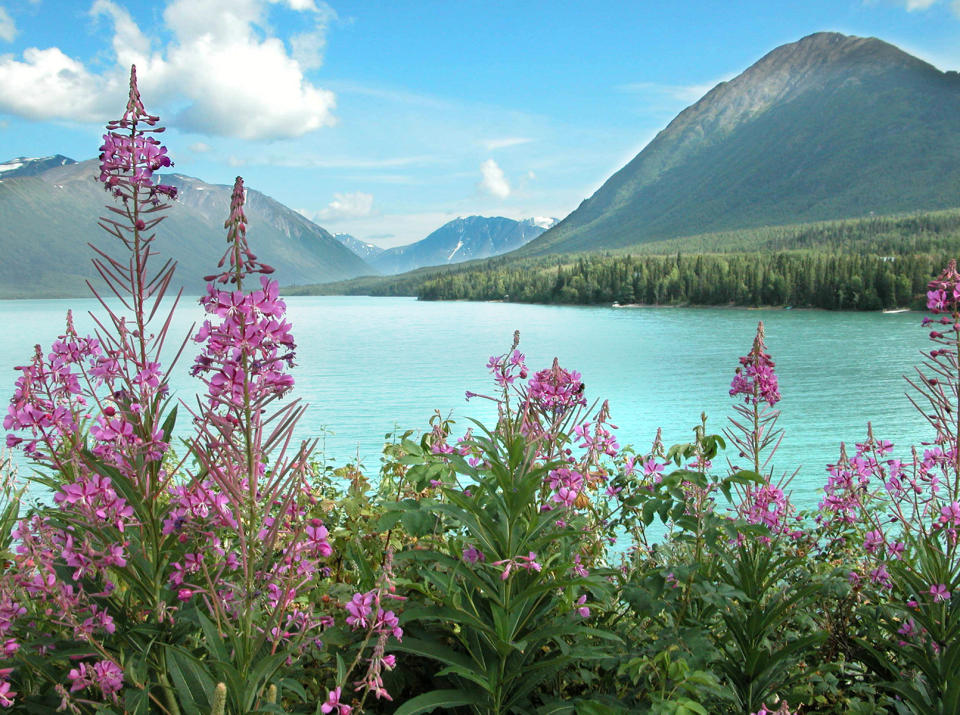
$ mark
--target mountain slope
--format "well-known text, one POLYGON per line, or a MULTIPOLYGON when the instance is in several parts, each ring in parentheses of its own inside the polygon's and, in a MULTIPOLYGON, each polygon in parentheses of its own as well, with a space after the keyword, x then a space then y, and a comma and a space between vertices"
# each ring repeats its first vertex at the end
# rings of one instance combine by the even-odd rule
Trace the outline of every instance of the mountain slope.
MULTIPOLYGON (((112 251, 114 240, 97 226, 97 218, 108 214, 104 206, 112 201, 94 176, 98 173, 96 160, 53 167, 35 175, 0 179, 0 247, 6 258, 0 265, 0 297, 67 297, 87 295, 85 280, 96 278, 90 263, 91 251, 87 243, 112 251)), ((325 231, 296 212, 251 188, 247 193, 246 209, 251 247, 262 260, 276 269, 275 277, 281 284, 326 282, 374 272, 370 267, 325 231)), ((202 276, 213 272, 226 247, 223 223, 229 212, 231 187, 210 184, 178 174, 163 176, 164 183, 176 185, 181 193, 158 228, 157 247, 163 259, 171 257, 178 261, 175 283, 192 295, 203 291, 202 276)))
POLYGON ((376 256, 369 258, 368 262, 383 273, 393 274, 401 273, 422 267, 455 263, 502 254, 520 247, 543 233, 556 220, 535 218, 519 221, 503 217, 470 216, 458 218, 445 224, 420 241, 404 246, 388 249, 376 256))
POLYGON ((956 206, 960 197, 960 132, 956 132, 956 119, 960 114, 960 75, 943 72, 881 40, 819 33, 775 49, 736 78, 719 85, 679 115, 629 163, 561 223, 517 252, 526 255, 621 247, 652 240, 713 231, 956 206))

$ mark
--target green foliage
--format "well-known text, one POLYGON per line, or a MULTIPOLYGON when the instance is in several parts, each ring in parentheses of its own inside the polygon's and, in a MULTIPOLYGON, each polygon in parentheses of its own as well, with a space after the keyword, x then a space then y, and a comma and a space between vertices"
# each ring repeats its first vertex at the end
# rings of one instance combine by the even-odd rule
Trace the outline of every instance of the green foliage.
POLYGON ((902 700, 907 712, 945 714, 960 712, 960 682, 956 677, 960 664, 960 603, 955 597, 939 602, 931 599, 930 584, 942 584, 953 594, 960 586, 960 569, 953 559, 938 548, 936 536, 908 539, 909 552, 903 559, 891 562, 888 569, 901 590, 898 598, 892 598, 879 609, 880 632, 873 638, 861 641, 865 662, 884 679, 883 686, 902 700))
MULTIPOLYGON (((419 637, 406 636, 400 650, 431 658, 444 666, 437 676, 450 676, 458 685, 457 693, 479 713, 521 712, 536 703, 540 688, 570 667, 605 656, 605 643, 619 641, 615 635, 586 626, 574 612, 573 602, 581 592, 596 598, 610 591, 599 570, 588 576, 577 576, 572 572, 573 558, 581 537, 578 523, 559 524, 556 514, 540 510, 538 497, 549 470, 561 465, 534 461, 535 450, 521 434, 508 438, 500 431, 486 431, 474 441, 484 466, 473 468, 463 456, 451 455, 441 499, 422 506, 439 517, 449 535, 437 549, 411 550, 398 554, 397 560, 417 563, 423 582, 419 587, 428 601, 424 606, 405 609, 404 626, 419 637), (472 545, 484 555, 481 560, 469 564, 461 552, 472 545), (466 479, 466 490, 458 486, 460 478, 466 479)), ((436 691, 420 702, 426 707, 448 691, 436 691)))
POLYGON ((712 633, 720 657, 718 665, 740 708, 753 712, 770 703, 778 696, 782 697, 803 674, 796 671, 797 663, 823 641, 824 634, 811 632, 811 622, 804 623, 808 614, 815 610, 820 585, 806 580, 803 558, 785 551, 782 544, 770 540, 761 529, 754 528, 735 547, 718 543, 713 595, 719 596, 720 616, 723 626, 712 633))

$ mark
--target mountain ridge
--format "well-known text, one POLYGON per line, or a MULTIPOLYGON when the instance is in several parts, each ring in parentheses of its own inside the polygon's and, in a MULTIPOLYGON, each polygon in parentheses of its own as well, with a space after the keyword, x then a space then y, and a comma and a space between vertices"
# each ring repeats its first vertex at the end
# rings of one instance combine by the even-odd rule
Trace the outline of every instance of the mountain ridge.
MULTIPOLYGON (((94 159, 60 165, 32 174, 0 179, 0 242, 7 258, 0 266, 0 297, 73 297, 87 294, 86 280, 99 285, 98 277, 91 267, 88 243, 107 249, 112 239, 96 225, 112 200, 96 179, 98 162, 94 159)), ((320 282, 347 278, 374 272, 372 268, 331 236, 326 230, 253 188, 248 188, 245 209, 250 222, 251 245, 264 262, 276 268, 275 278, 283 284, 320 282)), ((180 174, 165 174, 161 181, 177 186, 181 195, 172 203, 158 232, 158 251, 179 262, 175 283, 193 295, 203 292, 203 275, 211 273, 226 248, 223 222, 229 212, 231 186, 211 184, 180 174)))
POLYGON ((944 154, 960 165, 960 141, 950 135, 948 117, 960 111, 960 75, 944 72, 880 39, 816 33, 770 51, 734 79, 720 83, 676 116, 647 146, 554 228, 518 251, 519 255, 611 248, 688 234, 772 224, 851 217, 869 213, 944 208, 955 203, 946 197, 960 192, 960 171, 949 171, 950 190, 924 196, 917 188, 899 200, 891 198, 894 174, 932 181, 938 172, 908 167, 912 154, 942 167, 944 154), (867 182, 856 176, 858 165, 884 175, 871 207, 867 182), (878 161, 878 154, 890 154, 887 145, 894 148, 890 162, 878 161), (904 146, 919 136, 920 152, 904 146), (853 183, 843 181, 843 174, 855 174, 853 183), (904 137, 891 136, 907 128, 904 137))

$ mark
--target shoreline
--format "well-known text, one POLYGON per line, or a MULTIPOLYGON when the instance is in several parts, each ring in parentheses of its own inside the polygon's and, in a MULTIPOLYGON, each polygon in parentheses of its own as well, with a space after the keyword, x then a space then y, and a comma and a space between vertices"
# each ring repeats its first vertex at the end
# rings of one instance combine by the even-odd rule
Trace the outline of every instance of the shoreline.
MULTIPOLYGON (((750 306, 730 304, 719 305, 713 304, 640 304, 636 303, 626 304, 615 303, 608 306, 613 309, 706 309, 729 310, 776 311, 808 311, 893 314, 906 313, 917 313, 922 312, 907 308, 898 308, 866 311, 842 309, 838 310, 829 310, 824 308, 812 307, 777 306, 770 305, 762 306, 750 306)), ((573 304, 587 306, 600 307, 606 304, 573 304)), ((555 304, 537 304, 542 305, 557 305, 555 304)), ((505 302, 503 301, 487 301, 491 302, 505 302)))

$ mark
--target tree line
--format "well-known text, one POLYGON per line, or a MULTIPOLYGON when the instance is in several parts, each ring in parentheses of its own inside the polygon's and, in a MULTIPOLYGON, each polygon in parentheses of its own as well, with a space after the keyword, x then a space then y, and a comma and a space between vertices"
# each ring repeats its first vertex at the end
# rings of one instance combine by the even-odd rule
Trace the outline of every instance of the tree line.
POLYGON ((504 300, 518 302, 565 304, 638 304, 661 305, 692 304, 696 305, 789 306, 852 310, 875 310, 915 305, 926 290, 927 283, 947 260, 943 254, 874 255, 798 252, 743 253, 654 256, 583 255, 570 262, 566 257, 547 267, 544 259, 513 262, 497 267, 448 273, 422 281, 414 289, 421 300, 504 300))

